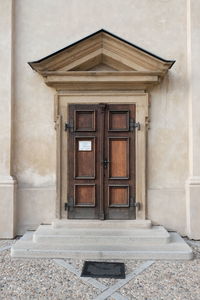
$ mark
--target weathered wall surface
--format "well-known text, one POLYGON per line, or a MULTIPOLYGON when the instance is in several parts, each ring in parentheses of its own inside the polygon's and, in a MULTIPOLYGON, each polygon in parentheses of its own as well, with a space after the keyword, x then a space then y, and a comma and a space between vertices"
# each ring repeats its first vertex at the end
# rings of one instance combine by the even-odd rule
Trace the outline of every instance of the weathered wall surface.
POLYGON ((168 228, 185 234, 186 213, 185 208, 185 181, 188 175, 188 138, 187 133, 188 121, 187 86, 187 55, 186 0, 101 0, 97 1, 89 0, 33 0, 17 0, 15 4, 15 38, 14 61, 14 86, 15 90, 14 99, 15 103, 14 120, 14 174, 18 180, 17 215, 18 233, 22 233, 26 228, 33 227, 42 222, 50 222, 54 216, 56 157, 56 142, 53 117, 54 90, 46 86, 41 77, 31 69, 27 62, 39 59, 68 45, 102 28, 107 30, 125 39, 166 59, 176 59, 175 64, 164 81, 151 91, 151 105, 150 112, 151 120, 148 144, 148 205, 149 217, 153 222, 165 225, 168 228))

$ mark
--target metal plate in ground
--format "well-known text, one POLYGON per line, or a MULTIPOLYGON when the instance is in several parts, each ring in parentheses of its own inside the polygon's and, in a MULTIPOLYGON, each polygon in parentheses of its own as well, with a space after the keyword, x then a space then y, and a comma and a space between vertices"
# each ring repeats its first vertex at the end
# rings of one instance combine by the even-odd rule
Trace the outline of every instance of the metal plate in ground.
POLYGON ((83 267, 81 275, 82 277, 86 277, 105 278, 111 278, 124 279, 125 277, 125 267, 124 263, 108 262, 101 262, 89 261, 85 261, 83 267))

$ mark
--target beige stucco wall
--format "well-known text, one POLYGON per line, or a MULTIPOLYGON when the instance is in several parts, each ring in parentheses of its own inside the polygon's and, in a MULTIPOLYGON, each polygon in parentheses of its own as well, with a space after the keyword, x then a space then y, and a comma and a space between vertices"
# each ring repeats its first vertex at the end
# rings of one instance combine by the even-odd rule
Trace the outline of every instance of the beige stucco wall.
POLYGON ((13 56, 14 62, 14 114, 13 173, 16 177, 18 182, 17 203, 17 232, 22 233, 27 228, 32 228, 41 222, 48 223, 54 218, 55 207, 56 153, 56 138, 53 120, 53 105, 55 91, 46 86, 41 76, 31 69, 27 62, 39 59, 68 45, 102 28, 107 30, 133 43, 166 59, 175 59, 176 63, 162 83, 151 91, 150 124, 148 143, 148 216, 153 222, 161 224, 172 230, 178 230, 182 235, 186 234, 186 207, 185 182, 188 176, 188 129, 187 42, 187 0, 181 0, 82 0, 16 0, 15 5, 15 16, 14 20, 15 36, 15 44, 13 56))

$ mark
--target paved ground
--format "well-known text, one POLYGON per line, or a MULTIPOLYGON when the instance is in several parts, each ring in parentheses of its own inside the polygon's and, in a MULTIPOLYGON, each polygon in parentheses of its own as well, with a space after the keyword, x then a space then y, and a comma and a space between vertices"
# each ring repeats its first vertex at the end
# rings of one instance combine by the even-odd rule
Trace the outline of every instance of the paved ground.
POLYGON ((189 241, 185 240, 192 246, 195 255, 193 261, 136 261, 130 260, 124 261, 126 265, 126 280, 80 278, 80 272, 84 261, 78 260, 62 259, 11 259, 9 246, 16 241, 10 241, 0 240, 0 299, 18 299, 22 300, 35 299, 54 300, 69 299, 71 300, 76 299, 80 300, 93 299, 99 300, 108 299, 114 299, 118 300, 133 299, 156 300, 166 299, 173 300, 177 299, 184 300, 200 300, 200 242, 189 241))

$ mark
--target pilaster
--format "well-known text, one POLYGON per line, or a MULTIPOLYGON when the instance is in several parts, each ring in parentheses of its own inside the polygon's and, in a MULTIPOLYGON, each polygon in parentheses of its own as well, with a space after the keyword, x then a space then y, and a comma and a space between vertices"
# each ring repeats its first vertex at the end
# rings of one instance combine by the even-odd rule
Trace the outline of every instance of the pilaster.
POLYGON ((0 64, 1 68, 0 79, 0 119, 0 145, 1 149, 0 154, 0 238, 13 238, 15 234, 15 192, 16 182, 11 175, 12 173, 11 167, 12 157, 12 102, 13 84, 12 80, 13 72, 12 63, 13 55, 13 0, 5 0, 0 2, 0 11, 2 12, 0 20, 0 64))
POLYGON ((200 210, 200 116, 200 101, 199 97, 200 93, 200 67, 200 25, 199 21, 200 17, 200 2, 195 0, 187 0, 187 15, 187 35, 188 65, 188 77, 189 105, 189 177, 186 183, 186 194, 187 228, 187 233, 190 238, 195 239, 200 239, 200 216, 199 218, 200 210))

